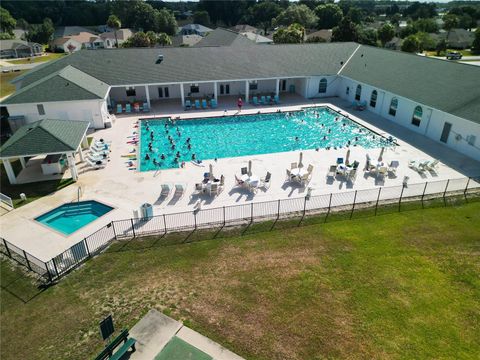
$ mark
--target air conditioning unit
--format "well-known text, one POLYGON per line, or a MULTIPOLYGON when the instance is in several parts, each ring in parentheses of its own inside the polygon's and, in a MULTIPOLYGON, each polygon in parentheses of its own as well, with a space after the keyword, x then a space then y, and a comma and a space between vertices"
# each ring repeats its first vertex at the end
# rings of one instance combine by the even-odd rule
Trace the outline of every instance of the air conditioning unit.
POLYGON ((476 136, 474 135, 468 135, 466 139, 467 143, 472 146, 474 146, 476 141, 476 136))

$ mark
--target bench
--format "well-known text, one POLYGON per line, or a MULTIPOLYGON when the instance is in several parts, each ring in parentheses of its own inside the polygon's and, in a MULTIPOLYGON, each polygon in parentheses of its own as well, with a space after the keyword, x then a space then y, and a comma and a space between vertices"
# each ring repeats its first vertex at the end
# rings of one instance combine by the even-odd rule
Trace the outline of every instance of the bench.
POLYGON ((132 348, 132 352, 135 352, 135 347, 136 339, 132 338, 128 338, 129 334, 128 329, 124 329, 113 341, 108 344, 105 348, 94 360, 119 360, 122 356, 128 352, 129 348, 132 348), (124 342, 122 346, 114 353, 114 350, 123 342, 124 342))

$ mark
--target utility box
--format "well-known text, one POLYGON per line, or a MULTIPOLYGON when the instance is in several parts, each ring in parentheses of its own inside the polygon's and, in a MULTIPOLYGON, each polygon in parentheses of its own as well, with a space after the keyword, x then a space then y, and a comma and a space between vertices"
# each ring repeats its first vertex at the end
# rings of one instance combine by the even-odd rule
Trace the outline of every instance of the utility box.
POLYGON ((143 218, 149 219, 153 217, 153 207, 151 204, 147 203, 143 204, 140 209, 142 217, 143 218))

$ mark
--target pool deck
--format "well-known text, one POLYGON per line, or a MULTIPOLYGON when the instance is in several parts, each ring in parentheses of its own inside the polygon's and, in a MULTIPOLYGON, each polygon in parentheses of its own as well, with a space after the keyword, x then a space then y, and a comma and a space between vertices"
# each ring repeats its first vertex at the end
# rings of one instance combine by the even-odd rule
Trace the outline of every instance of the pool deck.
MULTIPOLYGON (((284 182, 286 170, 292 162, 298 162, 300 151, 220 159, 216 162, 205 160, 205 168, 189 163, 183 168, 144 172, 135 171, 128 167, 126 155, 135 149, 132 145, 127 144, 128 138, 138 129, 134 127, 139 114, 118 116, 112 128, 97 131, 92 135, 97 139, 103 138, 112 142, 111 159, 105 169, 93 170, 78 162, 80 178, 76 184, 33 202, 0 217, 2 237, 43 261, 47 261, 112 221, 131 218, 143 203, 151 203, 154 207, 154 215, 191 211, 197 201, 201 201, 202 209, 248 203, 300 197, 306 196, 306 189, 284 182), (95 200, 113 206, 114 210, 69 236, 64 236, 49 229, 36 222, 34 218, 64 203, 77 200, 78 185, 82 188, 83 195, 81 200, 95 200), (268 170, 273 174, 269 190, 259 190, 255 195, 236 187, 234 175, 240 175, 240 168, 246 166, 252 160, 252 173, 263 178, 268 170), (195 183, 201 182, 209 164, 213 164, 214 177, 226 176, 224 191, 212 198, 206 195, 193 195, 195 183), (187 190, 182 198, 172 198, 172 194, 165 199, 159 198, 161 184, 183 184, 187 190)), ((376 132, 388 137, 390 134, 397 138, 399 146, 384 151, 383 160, 386 164, 395 159, 400 163, 396 178, 386 177, 385 182, 378 182, 375 177, 364 175, 362 170, 368 152, 373 162, 379 157, 380 149, 367 150, 357 147, 351 147, 350 163, 356 160, 361 162, 354 187, 339 179, 327 183, 326 176, 329 166, 336 163, 337 157, 345 157, 347 149, 303 150, 303 165, 314 165, 313 175, 308 187, 312 187, 312 195, 316 195, 400 185, 404 177, 408 175, 410 184, 439 180, 462 178, 466 176, 478 176, 480 172, 480 163, 421 135, 388 121, 369 111, 356 111, 350 108, 350 104, 338 98, 309 100, 293 97, 280 106, 256 107, 248 105, 242 110, 242 114, 261 112, 292 111, 307 106, 328 106, 343 113, 350 113, 352 119, 376 132), (429 173, 424 177, 407 167, 410 159, 436 159, 441 161, 437 174, 429 173)), ((169 116, 187 118, 218 116, 223 114, 225 106, 221 106, 216 110, 194 110, 185 112, 174 102, 162 106, 162 115, 157 108, 155 116, 169 116)), ((237 111, 232 102, 227 115, 234 115, 237 111)), ((154 116, 151 114, 142 114, 141 118, 154 116)))

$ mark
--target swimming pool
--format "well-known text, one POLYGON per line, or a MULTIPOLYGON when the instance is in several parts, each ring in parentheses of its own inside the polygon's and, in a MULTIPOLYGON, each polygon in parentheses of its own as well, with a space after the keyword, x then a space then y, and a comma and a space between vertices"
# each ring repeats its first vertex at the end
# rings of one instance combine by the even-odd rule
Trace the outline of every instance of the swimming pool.
POLYGON ((140 121, 140 147, 139 151, 140 171, 145 171, 178 167, 182 161, 191 161, 193 155, 198 160, 244 156, 321 148, 335 148, 349 146, 360 146, 366 148, 377 148, 392 145, 390 141, 327 107, 317 107, 315 108, 306 108, 301 111, 191 119, 175 121, 174 125, 169 118, 140 121))
POLYGON ((113 209, 113 208, 104 204, 94 201, 81 201, 83 202, 68 203, 54 209, 34 219, 35 220, 49 227, 66 235, 69 235, 104 215, 113 209))

